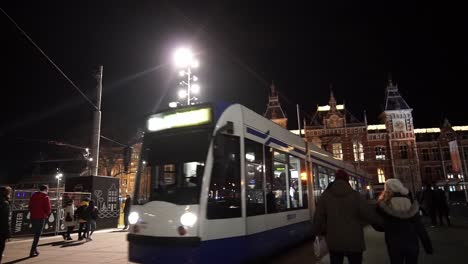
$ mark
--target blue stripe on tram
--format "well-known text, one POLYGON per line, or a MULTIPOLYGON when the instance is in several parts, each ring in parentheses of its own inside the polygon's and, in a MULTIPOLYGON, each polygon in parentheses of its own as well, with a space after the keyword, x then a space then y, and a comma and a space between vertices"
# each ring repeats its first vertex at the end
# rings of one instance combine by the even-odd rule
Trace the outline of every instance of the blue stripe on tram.
POLYGON ((310 235, 311 225, 311 221, 306 221, 246 236, 235 237, 203 241, 199 246, 192 247, 188 246, 181 247, 179 246, 164 246, 152 245, 149 243, 129 243, 129 260, 141 263, 233 263, 241 263, 258 258, 271 256, 279 250, 298 243, 306 239, 310 235))

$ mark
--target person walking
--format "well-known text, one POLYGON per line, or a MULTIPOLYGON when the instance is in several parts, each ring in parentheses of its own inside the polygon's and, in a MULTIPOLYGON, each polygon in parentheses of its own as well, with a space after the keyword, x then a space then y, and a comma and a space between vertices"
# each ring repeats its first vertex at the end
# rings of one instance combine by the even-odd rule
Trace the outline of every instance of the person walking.
POLYGON ((349 175, 343 170, 337 170, 334 183, 330 184, 320 197, 317 204, 316 211, 313 218, 313 225, 312 234, 315 236, 324 236, 329 250, 330 260, 330 264, 342 264, 346 256, 350 264, 361 264, 363 259, 363 252, 365 249, 365 245, 363 227, 363 223, 369 223, 377 225, 382 225, 382 220, 376 212, 358 192, 352 189, 349 183, 349 175))
POLYGON ((126 197, 126 199, 123 211, 124 211, 124 226, 123 230, 126 230, 129 226, 128 219, 129 213, 130 215, 131 203, 131 196, 127 194, 126 197))
POLYGON ((87 235, 89 227, 88 222, 89 217, 87 208, 89 203, 88 200, 83 200, 78 208, 75 213, 75 218, 78 222, 79 223, 78 234, 78 240, 80 241, 84 239, 85 237, 87 240, 87 235))
POLYGON ((437 189, 435 192, 435 198, 436 196, 435 202, 437 214, 439 219, 439 223, 441 226, 445 224, 444 223, 443 219, 445 218, 446 221, 448 226, 451 226, 451 224, 449 216, 449 208, 447 200, 445 193, 445 191, 441 189, 437 189))
POLYGON ((417 201, 412 202, 408 194, 408 189, 397 179, 390 179, 385 182, 384 191, 378 199, 377 206, 377 212, 383 217, 384 221, 382 230, 376 230, 385 232, 385 240, 391 264, 418 264, 419 241, 420 240, 427 254, 433 254, 433 249, 431 241, 424 226, 420 221, 419 208, 417 201))
POLYGON ((424 209, 429 216, 431 220, 432 227, 434 227, 437 225, 436 216, 436 196, 431 184, 427 184, 425 189, 422 193, 420 201, 424 209))
POLYGON ((39 192, 35 192, 31 197, 29 203, 29 209, 31 222, 32 226, 32 230, 34 234, 34 238, 32 244, 30 252, 30 257, 34 257, 38 255, 37 246, 45 224, 48 218, 51 213, 51 207, 50 200, 48 194, 48 185, 40 185, 39 192))
POLYGON ((92 235, 96 229, 96 223, 98 216, 99 212, 97 207, 95 206, 95 202, 92 200, 91 200, 87 208, 88 214, 87 212, 88 218, 87 222, 89 226, 87 236, 88 240, 92 240, 92 235))
POLYGON ((66 205, 64 209, 64 214, 65 216, 64 221, 65 219, 64 224, 66 228, 66 233, 64 233, 64 240, 72 240, 71 236, 71 232, 73 231, 76 224, 75 217, 74 218, 76 209, 73 203, 73 200, 69 199, 71 200, 67 200, 66 205))
POLYGON ((11 206, 10 208, 10 202, 11 188, 7 186, 1 186, 0 189, 0 263, 2 262, 2 258, 5 247, 6 241, 11 237, 9 219, 11 206))

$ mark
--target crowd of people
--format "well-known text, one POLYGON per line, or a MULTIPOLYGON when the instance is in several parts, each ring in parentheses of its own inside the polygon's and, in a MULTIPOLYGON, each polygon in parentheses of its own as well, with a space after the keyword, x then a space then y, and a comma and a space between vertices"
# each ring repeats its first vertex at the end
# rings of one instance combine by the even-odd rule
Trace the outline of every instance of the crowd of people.
POLYGON ((390 179, 386 181, 384 188, 375 206, 370 204, 356 191, 350 186, 348 174, 342 170, 337 170, 335 182, 331 182, 318 201, 313 221, 313 233, 316 237, 324 236, 328 248, 331 264, 342 264, 346 256, 350 264, 363 264, 363 254, 365 247, 363 224, 370 224, 377 231, 384 232, 388 255, 392 264, 418 264, 419 244, 420 240, 426 253, 430 255, 434 252, 431 241, 425 228, 420 219, 420 208, 418 202, 412 198, 407 188, 397 179, 390 179))
MULTIPOLYGON (((319 199, 316 208, 313 220, 313 235, 317 237, 324 237, 328 247, 331 264, 342 264, 346 256, 350 264, 362 264, 365 247, 363 223, 369 224, 377 231, 384 232, 388 255, 392 264, 417 263, 420 241, 426 254, 433 254, 434 250, 431 241, 425 228, 421 221, 421 212, 429 216, 433 226, 437 225, 437 215, 441 226, 446 221, 447 225, 451 225, 447 201, 445 194, 443 190, 434 189, 428 184, 425 189, 415 200, 406 187, 397 179, 390 179, 385 182, 384 190, 379 197, 375 206, 370 204, 356 191, 350 186, 348 174, 342 170, 338 170, 335 177, 335 181, 329 184, 319 199)), ((93 200, 84 198, 77 209, 72 199, 66 200, 64 207, 64 225, 67 229, 62 235, 64 240, 73 240, 71 234, 78 224, 78 240, 91 241, 93 233, 96 229, 96 222, 99 212, 93 200)), ((31 225, 34 236, 30 251, 30 258, 39 255, 37 248, 39 240, 51 211, 51 205, 46 184, 41 186, 30 198, 29 207, 31 225)), ((9 224, 11 187, 0 187, 0 264, 5 247, 5 243, 10 237, 10 229, 9 224)), ((129 228, 128 219, 132 199, 127 195, 124 210, 125 229, 129 228)))

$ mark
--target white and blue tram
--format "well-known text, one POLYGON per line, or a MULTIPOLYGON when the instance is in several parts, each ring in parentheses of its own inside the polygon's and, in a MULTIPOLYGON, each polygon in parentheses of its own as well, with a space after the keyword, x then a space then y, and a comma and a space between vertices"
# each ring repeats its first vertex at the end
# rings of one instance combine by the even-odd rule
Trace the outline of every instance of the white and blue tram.
POLYGON ((209 104, 202 104, 172 109, 150 116, 147 120, 147 131, 144 137, 135 186, 134 201, 129 218, 131 226, 128 236, 130 261, 144 263, 240 263, 271 255, 281 249, 304 240, 310 235, 311 219, 316 198, 333 179, 334 172, 339 168, 347 170, 351 177, 350 184, 355 188, 365 192, 368 183, 364 173, 341 161, 333 158, 326 152, 307 144, 303 139, 241 105, 237 104, 223 107, 209 104))

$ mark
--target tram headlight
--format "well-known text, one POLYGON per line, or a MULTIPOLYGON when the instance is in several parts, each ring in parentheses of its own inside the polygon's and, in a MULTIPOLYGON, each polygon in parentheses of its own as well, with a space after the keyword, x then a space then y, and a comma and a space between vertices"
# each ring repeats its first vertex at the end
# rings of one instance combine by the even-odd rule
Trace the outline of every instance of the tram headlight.
POLYGON ((139 218, 139 214, 136 212, 131 212, 128 217, 128 220, 130 224, 136 224, 138 222, 139 218))
POLYGON ((193 213, 187 212, 181 216, 180 221, 183 226, 193 226, 197 220, 197 216, 193 213))

